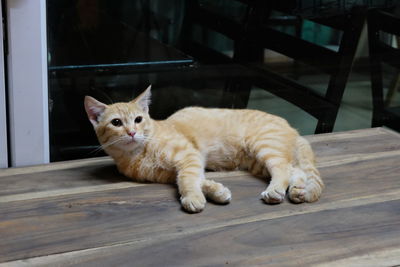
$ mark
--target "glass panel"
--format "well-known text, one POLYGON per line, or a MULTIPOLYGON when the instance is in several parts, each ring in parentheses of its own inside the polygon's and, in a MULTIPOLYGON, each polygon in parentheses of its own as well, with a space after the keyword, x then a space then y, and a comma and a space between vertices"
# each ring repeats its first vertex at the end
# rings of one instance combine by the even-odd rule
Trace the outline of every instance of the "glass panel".
MULTIPOLYGON (((172 47, 177 44, 183 17, 182 15, 183 1, 178 0, 166 1, 120 1, 116 2, 97 0, 51 0, 47 2, 50 108, 51 148, 51 157, 52 161, 81 157, 96 156, 91 152, 97 145, 93 132, 82 107, 84 95, 90 95, 106 103, 111 103, 117 101, 126 101, 132 98, 149 84, 161 79, 160 72, 176 68, 187 67, 193 65, 193 59, 179 50, 172 47)), ((156 117, 164 113, 155 109, 156 117)), ((157 92, 155 92, 155 103, 157 103, 157 92)), ((167 76, 172 74, 164 75, 164 81, 167 76)))
POLYGON ((120 1, 116 4, 110 1, 92 0, 79 0, 75 1, 61 0, 49 0, 47 5, 48 15, 49 70, 60 70, 82 68, 104 68, 127 67, 139 65, 170 64, 190 64, 192 60, 179 51, 170 47, 161 46, 161 43, 172 45, 176 44, 182 17, 180 10, 171 8, 176 5, 181 7, 182 1, 120 1))
POLYGON ((371 104, 370 71, 368 65, 367 35, 361 34, 367 15, 352 7, 363 5, 393 8, 393 1, 291 1, 292 5, 287 5, 287 1, 270 1, 267 6, 264 1, 224 0, 122 0, 118 1, 100 0, 47 0, 48 44, 51 145, 51 157, 52 161, 103 155, 96 150, 98 143, 83 107, 84 95, 90 95, 105 103, 131 100, 150 84, 153 84, 153 96, 150 114, 154 119, 164 119, 180 108, 192 105, 211 107, 248 108, 259 109, 285 117, 303 134, 307 134, 332 131, 334 125, 336 130, 347 130, 368 127, 371 120, 371 104), (340 106, 339 117, 335 119, 340 106))

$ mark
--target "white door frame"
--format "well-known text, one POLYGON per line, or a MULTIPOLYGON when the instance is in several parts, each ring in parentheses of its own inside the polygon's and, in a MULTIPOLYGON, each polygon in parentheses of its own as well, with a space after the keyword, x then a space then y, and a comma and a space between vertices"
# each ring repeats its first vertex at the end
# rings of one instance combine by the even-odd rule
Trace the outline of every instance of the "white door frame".
POLYGON ((3 31, 4 27, 1 25, 1 21, 3 21, 2 10, 2 6, 0 1, 0 23, 1 27, 0 32, 0 168, 4 168, 8 167, 8 161, 7 138, 7 130, 6 107, 6 94, 4 68, 4 49, 3 44, 4 36, 3 31))
POLYGON ((48 108, 47 52, 46 23, 46 0, 6 0, 7 24, 9 53, 7 59, 8 67, 7 71, 8 81, 8 104, 9 126, 9 145, 11 166, 22 166, 49 163, 49 133, 48 108))

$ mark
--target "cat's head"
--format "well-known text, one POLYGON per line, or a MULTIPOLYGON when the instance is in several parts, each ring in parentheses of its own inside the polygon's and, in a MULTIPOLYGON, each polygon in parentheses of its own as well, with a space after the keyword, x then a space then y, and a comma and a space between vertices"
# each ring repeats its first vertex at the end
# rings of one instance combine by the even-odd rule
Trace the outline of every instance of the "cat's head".
POLYGON ((95 130, 99 141, 104 148, 117 148, 129 151, 142 144, 147 141, 152 127, 152 122, 149 115, 149 108, 151 93, 151 84, 146 90, 132 101, 124 103, 118 103, 107 105, 89 96, 85 97, 84 105, 89 119, 95 130))

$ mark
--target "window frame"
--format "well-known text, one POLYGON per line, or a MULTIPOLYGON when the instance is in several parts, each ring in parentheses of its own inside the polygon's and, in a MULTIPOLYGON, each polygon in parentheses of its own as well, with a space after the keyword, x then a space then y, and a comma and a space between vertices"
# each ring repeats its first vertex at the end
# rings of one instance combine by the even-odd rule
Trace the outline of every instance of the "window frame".
MULTIPOLYGON (((0 31, 0 168, 4 168, 8 167, 8 157, 7 134, 7 128, 6 105, 6 95, 5 78, 4 65, 5 67, 4 52, 5 54, 3 42, 4 38, 4 32, 3 34, 4 27, 2 27, 0 31)), ((0 2, 0 20, 3 21, 3 8, 0 2)))
POLYGON ((5 0, 6 4, 8 53, 7 58, 7 74, 8 82, 7 86, 8 104, 8 124, 10 159, 10 166, 15 167, 49 163, 49 140, 48 99, 47 56, 46 5, 46 0, 21 0, 17 1, 11 0, 5 0))

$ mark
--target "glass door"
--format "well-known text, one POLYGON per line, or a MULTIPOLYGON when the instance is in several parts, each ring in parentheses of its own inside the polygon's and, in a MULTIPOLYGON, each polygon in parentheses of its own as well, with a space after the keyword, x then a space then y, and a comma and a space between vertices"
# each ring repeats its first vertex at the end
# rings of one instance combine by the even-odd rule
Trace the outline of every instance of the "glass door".
MULTIPOLYGON (((284 117, 303 134, 312 134, 319 119, 332 104, 319 104, 326 91, 326 85, 333 84, 341 67, 340 60, 333 56, 337 51, 329 46, 337 47, 339 36, 347 36, 352 47, 359 42, 341 32, 331 31, 327 42, 318 51, 327 58, 320 62, 314 51, 315 45, 294 30, 307 28, 297 19, 286 21, 287 17, 265 8, 263 1, 187 0, 122 0, 118 1, 98 0, 2 0, 7 18, 7 35, 9 51, 7 58, 7 88, 9 160, 11 167, 98 156, 99 144, 83 107, 84 96, 89 95, 107 104, 131 100, 149 85, 153 84, 150 114, 154 119, 164 119, 180 108, 192 106, 259 109, 284 117), (305 56, 290 40, 297 40, 309 55, 305 56), (302 97, 312 91, 313 97, 302 97), (317 73, 314 65, 322 65, 317 73), (294 92, 300 88, 300 98, 294 92), (280 36, 276 40, 270 36, 280 36), (333 66, 323 64, 333 62, 333 66)), ((318 23, 337 24, 345 29, 352 29, 332 16, 332 23, 324 17, 315 18, 318 23)), ((0 100, 3 108, 5 95, 4 86, 0 88, 0 100)), ((5 125, 4 108, 0 110, 0 125, 5 125)), ((351 70, 352 53, 346 72, 346 78, 351 70)), ((296 14, 296 10, 283 10, 284 14, 296 14)), ((362 80, 366 81, 370 77, 363 73, 362 80)), ((353 23, 348 18, 345 23, 353 23)))
POLYGON ((132 1, 76 0, 47 0, 48 74, 50 104, 49 109, 50 151, 50 161, 56 161, 105 155, 99 152, 97 139, 83 107, 84 96, 89 95, 105 103, 131 100, 151 83, 153 84, 153 94, 152 115, 158 118, 164 118, 171 113, 160 109, 166 109, 177 89, 172 87, 172 81, 178 82, 173 77, 179 75, 179 71, 191 69, 194 62, 192 58, 177 48, 183 21, 184 0, 136 0, 132 1), (157 104, 157 99, 163 99, 163 105, 157 104), (164 97, 168 89, 172 97, 164 97), (164 96, 160 97, 160 92, 164 90, 164 96))

